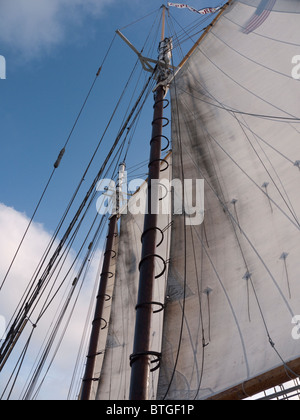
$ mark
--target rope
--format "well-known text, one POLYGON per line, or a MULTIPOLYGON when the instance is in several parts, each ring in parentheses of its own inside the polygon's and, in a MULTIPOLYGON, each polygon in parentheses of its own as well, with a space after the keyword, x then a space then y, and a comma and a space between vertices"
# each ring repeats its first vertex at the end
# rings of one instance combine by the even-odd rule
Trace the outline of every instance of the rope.
MULTIPOLYGON (((52 275, 62 261, 61 269, 67 256, 67 250, 70 250, 81 223, 82 222, 91 203, 95 194, 92 195, 88 205, 87 205, 87 196, 83 203, 88 206, 87 207, 86 211, 78 223, 74 233, 70 239, 68 244, 60 258, 56 263, 55 267, 53 257, 57 260, 58 255, 62 249, 62 245, 65 245, 66 233, 63 237, 57 249, 59 252, 54 254, 50 261, 51 262, 51 266, 48 265, 46 269, 47 281, 45 277, 38 283, 39 289, 36 296, 40 297, 35 301, 35 305, 33 307, 33 300, 31 300, 29 306, 26 302, 27 310, 31 305, 31 313, 33 312, 38 302, 41 298, 44 290, 46 290, 47 285, 48 285, 52 275), (62 259, 65 254, 64 261, 62 259)), ((126 127, 131 119, 133 120, 131 124, 128 128, 127 134, 124 140, 119 149, 119 154, 121 153, 125 145, 128 133, 139 116, 145 102, 151 90, 150 81, 152 81, 152 75, 146 83, 143 89, 142 93, 133 108, 129 116, 125 121, 118 135, 117 139, 105 161, 103 167, 107 163, 113 151, 119 140, 123 134, 126 127), (144 94, 145 96, 143 101, 140 106, 139 103, 142 99, 144 94), (146 90, 149 91, 145 94, 146 90)), ((49 300, 51 292, 54 290, 54 283, 51 288, 45 301, 37 321, 37 323, 44 314, 53 300, 57 294, 62 285, 75 262, 75 260, 72 265, 61 284, 59 285, 51 299, 49 300)), ((36 379, 33 379, 33 382, 31 384, 31 388, 28 389, 28 393, 26 398, 30 396, 34 387, 36 383, 36 379)), ((64 151, 63 148, 56 162, 56 167, 58 167, 64 151)), ((68 235, 71 233, 72 228, 76 226, 73 223, 74 219, 73 219, 67 231, 68 235)), ((31 288, 27 295, 27 299, 30 295, 35 297, 35 290, 31 288)), ((36 374, 38 376, 40 373, 42 367, 40 366, 36 374)), ((46 359, 48 353, 48 348, 44 355, 46 359)), ((45 259, 51 247, 50 245, 46 254, 45 255, 45 259)), ((77 255, 76 260, 79 255, 82 248, 82 246, 77 255)), ((49 351, 52 344, 52 342, 49 342, 49 351)), ((101 68, 100 66, 97 76, 99 75, 101 68)), ((112 120, 112 117, 108 124, 109 125, 112 120)), ((94 158, 96 152, 95 152, 92 159, 94 158)), ((37 280, 37 273, 35 277, 37 280)), ((119 105, 120 101, 119 101, 117 106, 119 105)), ((76 215, 79 215, 77 211, 76 215)), ((18 320, 21 319, 19 316, 18 320)), ((128 152, 129 145, 127 149, 128 152)), ((126 159, 127 152, 125 156, 126 159)), ((82 179, 85 177, 83 175, 82 179)), ((89 192, 92 190, 90 188, 89 192)), ((41 263, 40 267, 43 265, 41 263)), ((126 86, 128 86, 128 82, 126 86)))
POLYGON ((101 177, 106 166, 121 138, 129 122, 132 118, 147 89, 149 84, 152 79, 152 74, 148 80, 135 104, 126 120, 108 154, 97 175, 91 185, 69 226, 62 238, 59 244, 51 258, 38 282, 33 289, 28 301, 24 303, 14 321, 12 324, 14 328, 10 330, 1 348, 1 356, 3 357, 9 347, 9 341, 12 333, 16 334, 21 326, 23 321, 28 315, 41 291, 43 286, 47 284, 46 282, 63 247, 76 224, 92 193, 97 183, 101 177))
MULTIPOLYGON (((300 225, 297 219, 296 218, 296 223, 290 218, 286 212, 282 209, 280 205, 275 202, 255 181, 237 162, 224 148, 217 140, 214 136, 210 134, 205 126, 203 126, 204 129, 209 138, 213 140, 224 153, 241 171, 263 194, 267 197, 288 220, 299 230, 300 230, 300 225)), ((191 112, 187 105, 185 105, 187 110, 188 108, 189 112, 191 112)), ((295 216, 292 211, 292 215, 294 219, 296 217, 295 216)))
MULTIPOLYGON (((183 280, 184 284, 182 304, 182 315, 180 328, 179 333, 179 337, 177 350, 173 369, 170 380, 165 393, 163 400, 165 400, 173 382, 179 358, 181 347, 185 314, 186 295, 187 279, 187 238, 186 219, 186 215, 184 211, 183 220, 183 231, 184 243, 183 245, 184 249, 183 253, 184 255, 183 280)), ((175 92, 175 106, 177 110, 177 118, 178 140, 179 154, 180 158, 181 178, 183 181, 184 177, 184 168, 182 148, 181 131, 179 116, 179 106, 177 98, 177 90, 176 77, 173 81, 175 92)), ((183 196, 185 198, 185 187, 183 182, 182 190, 183 196)), ((173 56, 172 58, 172 65, 173 63, 173 56)))
POLYGON ((68 136, 64 145, 60 152, 58 157, 54 164, 54 168, 52 171, 44 189, 37 204, 29 222, 25 231, 17 248, 10 264, 2 282, 0 287, 0 291, 1 291, 6 281, 9 274, 18 254, 26 236, 31 225, 49 186, 56 170, 60 164, 66 148, 70 140, 73 133, 82 113, 93 90, 96 82, 103 66, 112 47, 116 34, 115 34, 100 66, 86 96, 78 114, 68 136))
MULTIPOLYGON (((205 354, 205 347, 207 346, 205 338, 205 334, 203 321, 202 302, 201 295, 202 297, 201 291, 202 293, 202 282, 203 260, 203 252, 201 252, 201 285, 199 285, 199 281, 197 263, 198 259, 196 257, 195 247, 193 233, 193 228, 195 228, 191 226, 190 228, 192 243, 193 254, 194 260, 195 270, 197 282, 197 286, 199 301, 199 307, 201 323, 202 337, 202 361, 199 381, 197 391, 194 397, 195 401, 200 391, 201 386, 203 377, 204 370, 205 354)), ((208 301, 209 319, 209 341, 210 339, 210 319, 209 298, 209 294, 207 294, 208 301)))
MULTIPOLYGON (((204 99, 191 94, 191 92, 189 92, 181 88, 177 88, 180 90, 190 96, 200 101, 216 108, 222 109, 231 113, 245 115, 264 119, 268 119, 272 121, 283 122, 295 123, 300 122, 300 118, 296 117, 275 116, 273 115, 252 113, 238 110, 233 108, 229 108, 224 104, 220 102, 212 95, 207 91, 208 95, 217 102, 220 104, 218 105, 215 103, 209 102, 204 100, 204 99)), ((201 87, 204 90, 206 90, 198 80, 197 82, 201 87)), ((286 158, 289 160, 293 163, 290 159, 286 158)), ((194 91, 198 92, 197 90, 194 91)), ((188 71, 190 71, 189 68, 188 71)))
MULTIPOLYGON (((279 287, 276 281, 265 262, 245 232, 238 223, 230 211, 228 207, 220 198, 218 194, 207 179, 205 178, 204 174, 202 174, 208 185, 211 190, 227 213, 234 224, 240 229, 241 233, 244 237, 260 261, 273 282, 284 302, 292 317, 295 316, 287 300, 284 296, 279 287)), ((253 289, 262 320, 265 328, 269 343, 279 357, 283 364, 286 370, 290 372, 297 377, 300 376, 289 368, 276 348, 275 344, 272 339, 269 332, 266 322, 259 300, 253 283, 251 277, 250 278, 251 284, 253 289)), ((201 238, 198 239, 202 242, 201 238)))

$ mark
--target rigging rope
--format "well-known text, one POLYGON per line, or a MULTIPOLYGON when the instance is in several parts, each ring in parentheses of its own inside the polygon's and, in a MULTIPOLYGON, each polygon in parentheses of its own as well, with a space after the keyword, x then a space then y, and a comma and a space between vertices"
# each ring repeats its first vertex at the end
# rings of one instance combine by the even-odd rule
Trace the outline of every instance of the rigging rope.
MULTIPOLYGON (((271 272, 269 268, 256 248, 248 236, 234 217, 226 203, 222 200, 203 172, 198 168, 199 171, 207 183, 209 187, 221 205, 226 211, 228 215, 234 224, 239 228, 241 233, 262 264, 271 279, 279 294, 283 300, 286 306, 292 317, 295 315, 287 300, 284 296, 279 286, 271 272)), ((300 375, 296 373, 291 369, 289 368, 277 349, 270 335, 264 315, 253 283, 250 276, 251 283, 259 309, 263 323, 265 328, 269 343, 276 353, 284 365, 285 369, 297 377, 299 377, 300 375)), ((204 249, 212 264, 213 263, 207 252, 205 248, 204 249)), ((202 244, 202 241, 197 232, 199 239, 202 244)), ((214 268, 216 274, 218 273, 214 268)), ((190 156, 191 160, 193 158, 190 156)), ((217 277, 221 280, 219 276, 217 277)))
MULTIPOLYGON (((47 357, 49 354, 62 322, 68 308, 71 302, 71 299, 75 291, 81 277, 84 269, 89 261, 93 245, 96 241, 103 223, 105 216, 103 215, 94 234, 92 241, 89 246, 78 272, 71 286, 71 288, 54 326, 41 356, 40 361, 32 377, 25 393, 23 399, 31 399, 33 393, 39 377, 46 362, 47 357)), ((81 290, 86 279, 86 274, 84 276, 71 310, 53 355, 47 369, 35 395, 38 393, 52 364, 59 349, 75 308, 81 290)), ((90 231, 87 235, 86 240, 89 235, 90 231)))
MULTIPOLYGON (((183 331, 185 316, 186 293, 187 283, 187 236, 186 213, 184 212, 182 220, 183 226, 183 237, 184 241, 183 246, 184 264, 183 271, 183 286, 182 311, 181 323, 180 328, 178 340, 178 344, 175 359, 174 366, 172 371, 170 380, 164 395, 162 399, 164 400, 166 399, 174 379, 177 366, 181 349, 183 331)), ((179 106, 177 98, 177 89, 176 78, 174 78, 175 102, 175 106, 177 110, 178 143, 179 151, 180 163, 181 179, 184 180, 184 168, 182 148, 181 128, 179 118, 179 106)), ((182 195, 185 200, 185 187, 183 182, 182 191, 182 195)))
MULTIPOLYGON (((218 146, 226 155, 241 171, 261 192, 265 195, 290 222, 299 230, 300 230, 300 225, 298 221, 296 218, 296 222, 290 218, 288 214, 282 209, 282 207, 265 192, 262 187, 260 187, 257 183, 238 163, 224 148, 217 140, 212 134, 210 134, 205 126, 203 126, 203 128, 210 139, 214 141, 218 146)), ((288 206, 288 208, 291 213, 293 218, 295 218, 295 215, 288 206)), ((186 109, 190 112, 190 110, 187 105, 185 105, 186 109)))
MULTIPOLYGON (((31 385, 27 387, 26 399, 30 398, 34 389, 38 377, 41 373, 42 368, 46 361, 48 355, 52 346, 60 324, 58 325, 56 322, 56 333, 54 329, 53 335, 50 342, 48 340, 48 347, 44 351, 44 355, 40 362, 40 366, 36 368, 35 377, 31 379, 31 385)), ((58 292, 62 285, 69 273, 67 273, 46 307, 45 306, 48 298, 46 298, 46 299, 35 324, 37 324, 55 296, 58 292)), ((120 146, 115 158, 113 159, 117 161, 115 166, 114 173, 115 174, 117 170, 118 163, 120 160, 120 156, 122 152, 124 145, 126 141, 126 136, 125 138, 120 146)), ((71 269, 78 257, 84 245, 88 240, 89 235, 96 220, 98 216, 97 214, 94 220, 91 227, 88 232, 84 241, 71 266, 71 269)), ((99 226, 90 245, 95 243, 98 232, 104 218, 103 215, 99 226)), ((89 257, 85 257, 84 262, 81 269, 76 277, 77 281, 75 282, 77 283, 80 276, 80 271, 82 272, 83 268, 87 261, 89 257)), ((37 392, 38 393, 40 389, 45 378, 45 374, 37 392)), ((72 238, 68 247, 70 250, 74 238, 72 238)), ((54 355, 47 370, 48 372, 54 359, 54 355)), ((105 177, 106 177, 108 172, 114 161, 110 165, 106 172, 105 177)), ((77 284, 72 284, 71 290, 74 291, 74 287, 77 284)), ((49 296, 54 286, 54 283, 48 295, 49 296)), ((65 311, 64 311, 60 318, 62 322, 63 313, 64 315, 65 311)), ((67 296, 67 303, 71 299, 67 296)), ((60 344, 59 344, 55 353, 57 352, 60 344)), ((85 214, 82 218, 82 221, 85 216, 85 214)), ((98 238, 97 243, 98 243, 100 238, 98 238)), ((61 344, 62 337, 60 342, 61 344)))
MULTIPOLYGON (((218 106, 218 104, 206 101, 201 97, 201 98, 194 95, 190 92, 188 92, 181 88, 177 89, 202 102, 212 106, 216 108, 222 109, 231 113, 232 113, 251 116, 259 118, 266 119, 273 121, 283 122, 296 123, 300 122, 300 118, 296 117, 291 117, 277 116, 265 114, 261 114, 253 113, 237 110, 238 109, 229 108, 224 104, 220 102, 214 97, 209 93, 207 92, 211 97, 213 99, 220 104, 218 106)), ((196 82, 202 87, 201 83, 198 81, 196 82)), ((197 89, 194 91, 198 93, 197 89)), ((293 163, 295 162, 290 161, 293 163)), ((205 89, 204 87, 203 90, 205 89)))
POLYGON ((105 62, 112 47, 116 34, 115 34, 100 66, 82 105, 74 123, 67 138, 65 143, 58 156, 54 164, 54 168, 52 171, 44 189, 38 202, 28 224, 19 244, 16 250, 11 262, 7 270, 3 280, 0 286, 0 291, 1 291, 5 283, 14 263, 32 223, 43 199, 47 191, 56 170, 59 166, 63 157, 64 153, 73 133, 82 113, 93 90, 96 82, 103 66, 105 62))
MULTIPOLYGON (((76 229, 59 261, 56 262, 66 242, 67 237, 70 235, 73 228, 77 222, 81 210, 81 206, 79 213, 77 212, 70 225, 67 231, 63 237, 37 285, 35 288, 33 282, 37 280, 37 276, 42 267, 60 229, 68 211, 66 213, 48 247, 47 248, 34 276, 31 281, 32 285, 28 287, 23 296, 23 304, 19 303, 19 312, 16 316, 15 321, 11 320, 11 327, 8 334, 13 334, 17 333, 18 328, 25 314, 29 314, 30 307, 32 313, 47 286, 52 275, 62 260, 64 254, 66 254, 64 260, 67 257, 66 250, 70 249, 81 222, 78 224, 76 229)), ((128 129, 127 135, 134 124, 137 118, 140 114, 142 108, 151 89, 150 82, 153 76, 151 75, 144 87, 141 95, 131 111, 129 116, 124 123, 119 133, 115 143, 102 167, 103 170, 111 155, 114 149, 121 137, 130 120, 134 119, 128 129), (146 95, 141 105, 138 107, 139 102, 141 101, 144 94, 146 95), (148 93, 144 93, 148 85, 148 93), (135 116, 132 115, 136 112, 135 116)), ((57 293, 61 285, 59 287, 48 303, 46 303, 50 296, 51 290, 53 290, 54 284, 53 284, 39 316, 38 321, 44 313, 57 293)), ((65 149, 64 147, 61 151, 54 165, 54 170, 58 167, 63 156, 65 149)), ((86 102, 85 102, 67 140, 65 145, 66 146, 75 127, 86 102)), ((126 137, 119 150, 122 151, 124 147, 127 136, 126 137)), ((107 126, 106 131, 110 124, 114 115, 114 112, 107 126)), ((93 156, 87 169, 88 169, 98 149, 98 147, 93 156)), ((87 203, 87 195, 83 203, 84 203, 83 208, 87 203)), ((130 143, 129 142, 125 156, 126 159, 130 143)), ((77 190, 73 197, 72 203, 76 194, 79 189, 80 184, 77 190)), ((98 76, 102 67, 100 67, 97 73, 98 76)), ((99 146, 104 136, 104 134, 98 145, 99 146)), ((87 171, 86 171, 81 181, 82 181, 87 171)), ((120 103, 119 101, 115 111, 120 103)), ((2 345, 2 350, 5 349, 2 345)), ((69 211, 71 203, 68 208, 69 211)))
POLYGON ((61 251, 78 220, 81 213, 85 207, 97 183, 101 177, 106 166, 134 114, 140 103, 148 87, 153 75, 151 75, 148 80, 119 133, 110 151, 106 157, 98 173, 94 179, 90 187, 64 235, 46 267, 43 273, 30 296, 28 300, 19 311, 19 312, 12 324, 12 326, 8 333, 6 338, 3 343, 0 350, 0 361, 4 360, 5 356, 10 350, 11 346, 14 346, 16 341, 19 337, 20 328, 21 328, 30 311, 33 306, 49 276, 54 265, 61 252, 61 251), (15 340, 12 342, 15 337, 15 340))

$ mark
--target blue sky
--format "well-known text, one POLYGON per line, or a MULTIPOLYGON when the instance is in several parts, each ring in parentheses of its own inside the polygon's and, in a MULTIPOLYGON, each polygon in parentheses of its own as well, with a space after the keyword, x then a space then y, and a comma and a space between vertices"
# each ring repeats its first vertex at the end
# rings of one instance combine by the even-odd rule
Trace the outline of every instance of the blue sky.
MULTIPOLYGON (((82 104, 113 37, 116 29, 124 27, 151 12, 155 12, 151 17, 124 29, 125 35, 140 49, 151 22, 162 4, 162 0, 128 0, 122 2, 114 0, 2 0, 0 4, 0 54, 6 58, 6 80, 0 80, 0 272, 2 280, 16 248, 51 173, 55 161, 69 134, 82 104)), ((12 303, 18 288, 25 284, 39 258, 39 252, 45 245, 55 229, 68 202, 71 197, 96 146, 136 60, 135 55, 121 40, 117 38, 80 120, 71 138, 60 166, 55 173, 46 195, 40 207, 23 250, 18 257, 7 286, 0 294, 0 315, 5 312, 3 308, 12 303), (6 301, 4 294, 9 288, 11 295, 6 301)), ((129 166, 148 159, 152 114, 152 98, 150 98, 130 150, 129 166)), ((89 187, 89 182, 95 175, 116 135, 119 125, 114 122, 96 157, 83 187, 84 194, 89 187)), ((172 15, 183 24, 196 18, 194 14, 186 10, 172 9, 172 15)), ((216 0, 192 0, 188 3, 195 8, 220 5, 216 0)), ((55 388, 43 397, 62 397, 66 394, 55 394, 55 388)))
MULTIPOLYGON (((67 137, 85 97, 116 30, 159 8, 163 0, 142 1, 136 0, 118 2, 114 0, 56 0, 52 1, 20 0, 9 1, 3 0, 0 6, 0 12, 5 24, 0 26, 0 54, 6 58, 7 80, 0 80, 0 136, 1 140, 0 171, 0 201, 30 216, 33 211, 51 171, 55 160, 67 137)), ((116 39, 111 53, 71 141, 61 165, 56 173, 50 189, 46 207, 42 205, 36 219, 50 229, 54 229, 59 202, 72 192, 96 145, 134 63, 136 57, 120 39, 116 39)), ((135 44, 140 49, 145 25, 149 25, 155 14, 148 19, 123 31, 131 39, 136 35, 135 44)), ((150 123, 144 139, 139 139, 130 155, 138 161, 147 146, 151 128, 150 123)), ((177 20, 196 19, 190 11, 171 9, 177 20)), ((214 0, 194 0, 189 3, 198 8, 217 4, 214 0)))
MULTIPOLYGON (((0 43, 0 54, 6 58, 7 72, 7 79, 1 81, 0 89, 1 131, 1 175, 1 202, 27 214, 31 215, 43 188, 52 170, 53 164, 68 135, 103 57, 114 34, 115 29, 131 21, 134 14, 139 15, 133 2, 124 2, 122 8, 118 7, 116 2, 110 1, 98 11, 91 13, 83 7, 66 6, 75 16, 71 18, 59 15, 69 15, 58 8, 57 16, 49 18, 47 30, 59 19, 58 29, 49 37, 44 37, 33 17, 28 18, 28 24, 36 27, 37 34, 30 34, 27 41, 22 42, 22 30, 20 29, 18 38, 0 43)), ((126 54, 121 54, 119 63, 108 62, 108 67, 103 69, 103 79, 99 78, 90 101, 71 142, 61 166, 55 175, 52 185, 51 198, 56 197, 53 210, 57 210, 58 202, 74 189, 74 182, 78 180, 94 149, 108 119, 108 112, 101 115, 106 109, 111 112, 117 99, 113 86, 125 81, 129 73, 129 66, 125 67, 126 54), (124 77, 120 74, 124 64, 124 77)), ((42 207, 37 217, 40 222, 47 224, 46 218, 50 217, 48 228, 52 229, 55 224, 47 199, 47 209, 42 207)), ((130 61, 134 58, 131 52, 127 51, 130 61)), ((118 49, 125 47, 118 41, 118 49)), ((34 2, 29 2, 34 10, 34 2)), ((116 50, 114 58, 120 53, 116 50)), ((27 25, 22 29, 26 33, 27 25)))

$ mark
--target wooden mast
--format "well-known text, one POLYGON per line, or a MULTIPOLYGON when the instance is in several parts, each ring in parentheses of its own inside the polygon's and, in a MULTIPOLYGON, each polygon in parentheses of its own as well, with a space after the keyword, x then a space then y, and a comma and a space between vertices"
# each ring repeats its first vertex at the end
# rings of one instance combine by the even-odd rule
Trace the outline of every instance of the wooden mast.
POLYGON ((115 255, 115 238, 118 236, 117 231, 117 224, 120 213, 120 201, 122 192, 122 184, 125 168, 125 163, 121 163, 119 171, 119 182, 116 191, 116 206, 115 213, 110 218, 106 245, 102 267, 95 311, 90 340, 86 366, 83 381, 80 400, 90 400, 91 396, 92 384, 94 380, 98 380, 98 378, 94 378, 94 374, 96 358, 99 353, 98 345, 101 329, 101 321, 103 321, 103 312, 107 294, 108 279, 114 274, 110 272, 112 261, 115 255))
MULTIPOLYGON (((142 238, 142 253, 140 265, 140 270, 138 300, 136 308, 136 320, 133 353, 131 356, 131 364, 132 368, 129 400, 148 400, 148 395, 151 357, 155 354, 150 350, 150 333, 152 313, 153 309, 151 305, 155 278, 156 233, 157 229, 157 214, 151 214, 151 194, 151 186, 152 180, 158 180, 160 176, 161 152, 161 140, 163 123, 163 101, 165 93, 165 87, 160 83, 163 79, 162 71, 158 77, 158 85, 154 95, 154 115, 152 125, 152 139, 150 145, 149 176, 148 177, 148 211, 145 216, 143 233, 142 238)), ((163 4, 162 9, 162 21, 161 42, 165 40, 165 14, 166 8, 163 4)))
POLYGON ((116 213, 110 218, 106 246, 102 268, 96 306, 95 311, 90 341, 85 372, 83 380, 81 396, 81 400, 89 400, 93 381, 97 379, 93 377, 95 364, 98 350, 98 343, 101 327, 102 316, 105 300, 107 286, 110 270, 111 258, 114 256, 113 251, 114 239, 116 235, 118 215, 116 213))

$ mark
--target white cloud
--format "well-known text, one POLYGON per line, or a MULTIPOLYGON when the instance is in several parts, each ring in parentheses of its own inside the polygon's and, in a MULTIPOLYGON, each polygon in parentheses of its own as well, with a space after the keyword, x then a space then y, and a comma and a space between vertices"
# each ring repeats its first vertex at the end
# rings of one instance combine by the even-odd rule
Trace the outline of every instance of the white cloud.
POLYGON ((79 25, 86 16, 98 16, 103 12, 103 8, 115 0, 1 0, 0 5, 0 39, 1 43, 17 51, 25 57, 30 58, 61 43, 70 31, 70 26, 74 28, 79 25))
MULTIPOLYGON (((86 280, 86 285, 75 309, 74 318, 71 323, 55 363, 51 369, 50 374, 42 389, 41 397, 45 399, 62 399, 66 398, 73 371, 74 364, 77 354, 77 347, 80 341, 93 288, 99 263, 100 254, 98 251, 86 280)), ((30 228, 12 269, 3 288, 0 292, 0 316, 8 320, 12 315, 16 306, 24 291, 51 237, 42 225, 33 222, 30 228)), ((0 275, 1 283, 21 238, 28 224, 29 219, 23 214, 0 203, 0 275)), ((19 398, 26 379, 48 329, 55 316, 58 305, 58 300, 48 311, 35 330, 30 348, 25 361, 24 369, 21 374, 12 398, 19 398)), ((31 327, 27 325, 25 331, 1 374, 0 387, 0 396, 7 379, 10 375, 15 362, 30 331, 31 327)), ((70 290, 70 284, 77 273, 76 269, 67 281, 66 286, 61 295, 70 290)), ((65 265, 69 266, 73 260, 75 253, 71 251, 65 265)), ((62 271, 61 278, 65 275, 62 271)))

